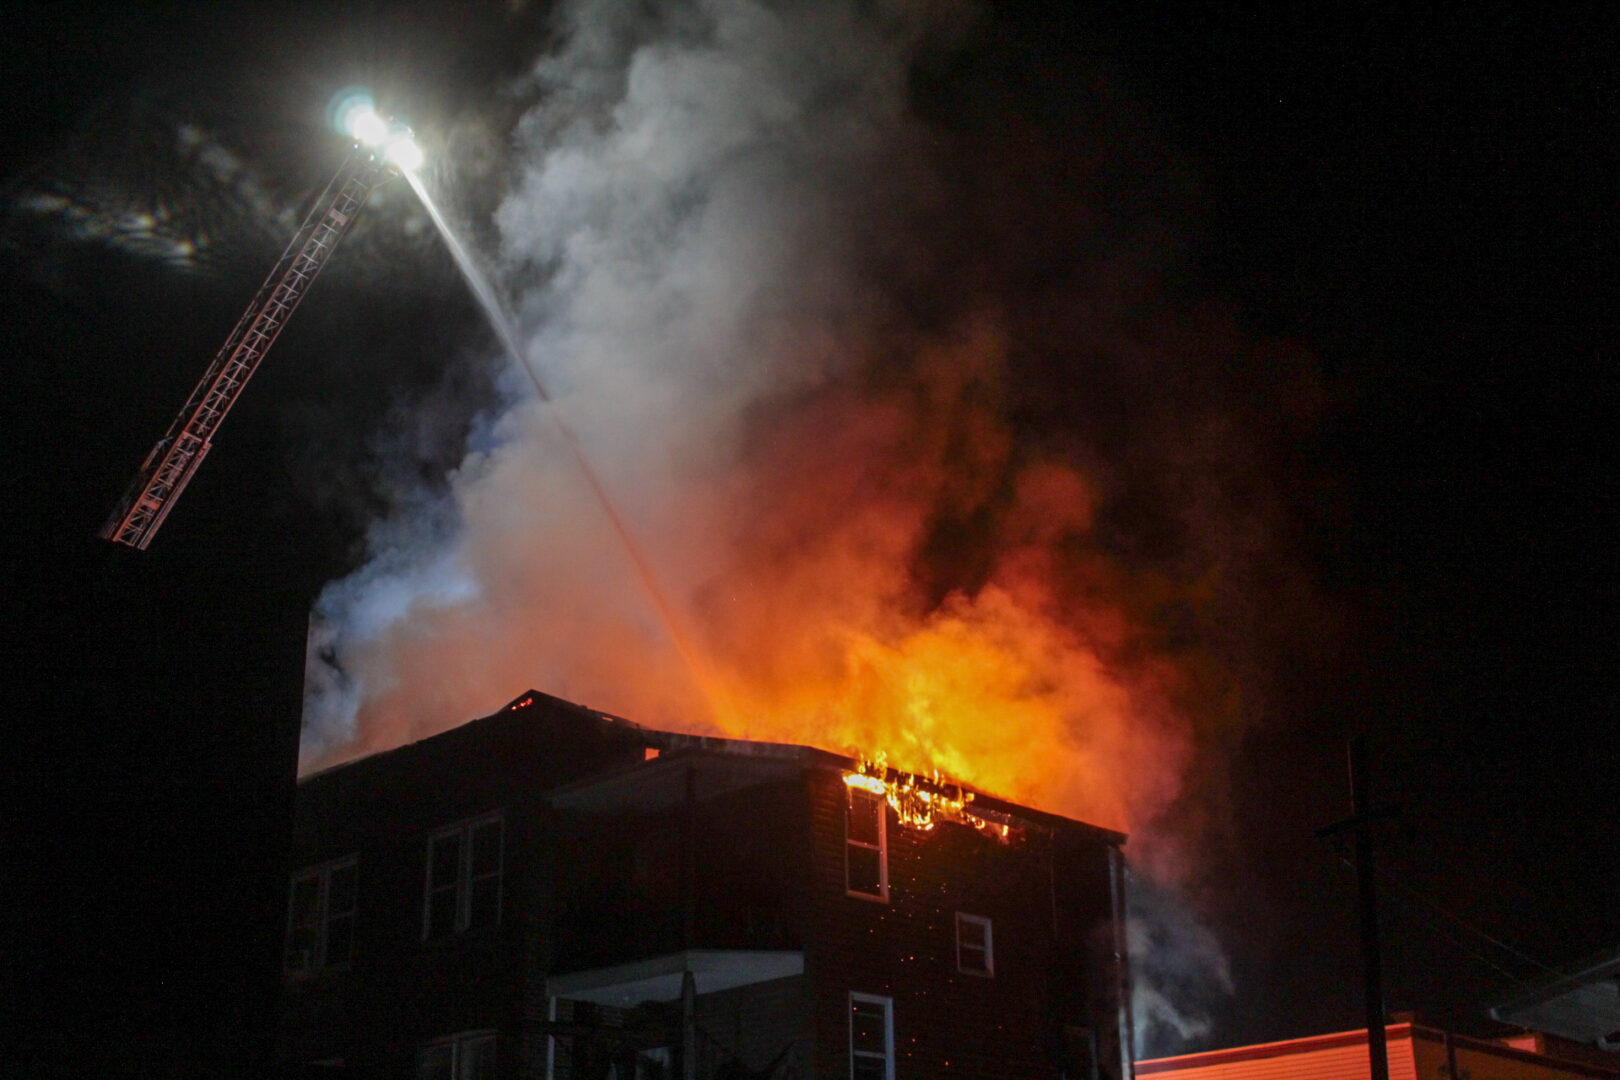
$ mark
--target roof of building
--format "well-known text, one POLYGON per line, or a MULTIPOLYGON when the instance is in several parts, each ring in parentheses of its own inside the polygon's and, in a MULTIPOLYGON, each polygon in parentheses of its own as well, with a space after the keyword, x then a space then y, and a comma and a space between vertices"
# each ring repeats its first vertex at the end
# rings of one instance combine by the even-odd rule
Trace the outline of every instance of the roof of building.
MULTIPOLYGON (((658 730, 531 689, 491 714, 418 741, 343 763, 302 777, 300 785, 367 763, 375 766, 395 755, 416 753, 441 740, 465 739, 481 725, 539 706, 542 713, 571 715, 625 732, 657 756, 552 788, 547 797, 555 807, 602 813, 633 804, 640 810, 675 804, 685 798, 688 771, 695 772, 696 798, 706 798, 810 768, 848 774, 861 764, 854 758, 809 746, 658 730)), ((953 781, 948 786, 970 793, 974 813, 996 823, 1083 830, 1112 845, 1123 845, 1126 834, 1016 803, 953 781)), ((890 776, 910 777, 891 769, 890 776)))
MULTIPOLYGON (((1363 1080, 1368 1074, 1367 1031, 1360 1029, 1135 1062, 1137 1076, 1156 1074, 1186 1080, 1363 1080)), ((1414 1045, 1425 1041, 1437 1053, 1442 1046, 1449 1055, 1462 1055, 1473 1063, 1489 1062, 1504 1075, 1564 1075, 1592 1080, 1611 1080, 1620 1075, 1620 1064, 1610 1066, 1587 1059, 1576 1060, 1526 1048, 1509 1039, 1479 1039, 1409 1022, 1387 1025, 1386 1037, 1390 1052, 1389 1070, 1392 1080, 1419 1080, 1414 1045)))
POLYGON ((1570 967, 1567 971, 1554 973, 1533 982, 1514 996, 1488 1010, 1493 1018, 1611 1050, 1620 1050, 1620 948, 1588 957, 1570 967))

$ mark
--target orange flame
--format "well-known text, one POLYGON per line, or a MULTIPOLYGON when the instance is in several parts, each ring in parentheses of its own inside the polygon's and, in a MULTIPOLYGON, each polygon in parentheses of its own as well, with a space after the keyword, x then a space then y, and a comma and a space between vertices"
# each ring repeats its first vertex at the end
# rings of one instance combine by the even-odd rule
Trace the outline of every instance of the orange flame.
POLYGON ((705 696, 728 704, 713 723, 732 736, 809 743, 861 756, 881 748, 902 771, 948 776, 994 793, 1119 829, 1142 824, 1173 800, 1187 753, 1185 726, 1166 701, 1176 672, 1164 664, 1130 655, 1137 638, 1127 600, 1156 586, 1134 581, 1089 544, 1094 498, 1080 469, 1055 459, 1017 463, 994 397, 1001 356, 992 338, 985 335, 921 358, 919 381, 902 390, 926 395, 922 405, 832 392, 773 432, 772 451, 754 462, 747 528, 731 570, 711 586, 702 618, 721 684, 705 696), (913 567, 941 511, 994 516, 982 580, 931 603, 918 590, 913 567))
POLYGON ((845 786, 880 796, 896 811, 900 825, 922 831, 932 831, 940 821, 951 821, 972 826, 1005 843, 1010 838, 1011 830, 1006 821, 994 821, 969 806, 975 800, 975 794, 945 780, 938 774, 928 777, 891 769, 886 765, 887 755, 880 752, 875 758, 859 761, 854 769, 843 774, 845 786))
POLYGON ((680 621, 705 662, 685 667, 628 614, 637 607, 621 560, 583 511, 547 535, 543 529, 558 516, 516 460, 491 468, 466 506, 470 539, 466 559, 485 588, 478 600, 414 612, 373 645, 371 694, 361 707, 359 738, 338 757, 431 733, 491 707, 527 684, 656 726, 814 745, 860 757, 882 749, 899 770, 947 777, 1005 797, 1123 831, 1143 825, 1174 800, 1189 753, 1188 726, 1174 704, 1185 672, 1147 646, 1143 614, 1178 591, 1161 578, 1129 571, 1107 557, 1095 536, 1093 487, 1080 467, 1057 456, 1016 452, 999 403, 1001 354, 993 335, 982 331, 953 346, 924 351, 889 387, 835 385, 778 413, 737 456, 744 463, 721 481, 681 489, 639 512, 638 533, 672 583, 680 621))

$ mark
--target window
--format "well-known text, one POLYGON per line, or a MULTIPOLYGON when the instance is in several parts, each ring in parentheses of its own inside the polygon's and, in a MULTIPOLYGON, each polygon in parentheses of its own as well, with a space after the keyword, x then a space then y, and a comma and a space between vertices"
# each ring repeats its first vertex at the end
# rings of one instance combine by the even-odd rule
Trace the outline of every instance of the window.
POLYGON ((1065 1023, 1062 1034, 1061 1064, 1063 1080, 1099 1080, 1096 1035, 1094 1029, 1065 1023))
POLYGON ((430 940, 466 931, 498 925, 500 916, 502 864, 502 818, 498 815, 493 815, 446 829, 430 837, 428 844, 423 931, 424 940, 430 940))
POLYGON ((349 963, 352 958, 357 892, 357 858, 353 856, 300 871, 292 876, 284 962, 287 973, 308 974, 320 969, 349 963))
POLYGON ((846 826, 846 888, 849 895, 882 900, 888 900, 888 876, 886 838, 886 801, 882 796, 856 788, 847 788, 849 799, 846 826))
POLYGON ((850 1080, 894 1080, 894 1036, 891 998, 855 992, 849 994, 850 1008, 850 1080))
POLYGON ((672 1071, 672 1055, 670 1046, 639 1050, 636 1054, 634 1069, 634 1080, 666 1080, 674 1075, 672 1071))
POLYGON ((992 921, 988 918, 957 912, 955 917, 957 945, 957 967, 959 972, 985 976, 994 976, 992 921))
POLYGON ((423 1048, 417 1056, 416 1080, 494 1080, 496 1073, 496 1037, 493 1032, 483 1031, 459 1034, 439 1040, 423 1048))

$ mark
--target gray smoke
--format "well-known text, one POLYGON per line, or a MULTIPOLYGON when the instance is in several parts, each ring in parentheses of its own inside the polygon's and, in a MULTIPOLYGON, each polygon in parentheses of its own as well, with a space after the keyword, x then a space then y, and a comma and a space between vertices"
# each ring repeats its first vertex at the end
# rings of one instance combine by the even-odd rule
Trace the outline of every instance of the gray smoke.
MULTIPOLYGON (((813 388, 864 360, 890 297, 860 264, 888 256, 872 244, 894 235, 932 184, 922 133, 907 116, 908 74, 919 51, 950 42, 972 12, 957 5, 721 2, 649 5, 589 0, 564 9, 561 46, 536 65, 530 90, 538 102, 517 127, 514 187, 497 212, 503 270, 533 363, 633 528, 650 543, 672 596, 687 596, 715 571, 717 509, 753 410, 813 388)), ((652 718, 692 721, 694 697, 590 496, 515 372, 507 375, 512 407, 490 418, 446 492, 408 496, 371 532, 367 565, 326 589, 316 609, 305 723, 306 764, 422 735, 488 710, 531 683, 652 718), (603 700, 618 682, 603 654, 645 653, 657 695, 603 700), (414 650, 450 642, 472 625, 491 647, 434 653, 432 671, 410 670, 414 650)))
POLYGON ((1177 1053, 1206 1040, 1213 1028, 1213 1014, 1230 999, 1235 989, 1227 956, 1219 940, 1171 888, 1135 872, 1129 877, 1127 935, 1132 971, 1132 1007, 1136 1057, 1142 1059, 1177 1053))
MULTIPOLYGON (((821 679, 850 657, 829 640, 860 637, 887 663, 925 632, 972 638, 985 623, 1013 629, 999 639, 1014 653, 1046 652, 1016 693, 1073 707, 1053 739, 1076 754, 1073 790, 1112 785, 1133 828, 1172 808, 1201 749, 1247 721, 1264 696, 1242 647, 1263 617, 1283 622, 1266 590, 1300 592, 1274 542, 1274 496, 1256 470, 1266 442, 1310 411, 1310 379, 1275 355, 1251 358, 1222 319, 1173 310, 1160 293, 1186 199, 1183 173, 1116 96, 1077 92, 1100 74, 1009 61, 988 12, 956 3, 579 0, 561 8, 556 43, 519 91, 533 100, 515 129, 509 191, 495 215, 500 247, 489 260, 509 293, 527 355, 645 551, 680 619, 742 683, 821 679), (1056 103, 1014 100, 1042 79, 1057 86, 1056 103), (786 638, 757 658, 744 655, 765 634, 786 638)), ((714 731, 710 702, 677 652, 551 419, 509 370, 500 405, 481 416, 447 485, 401 492, 370 532, 365 564, 324 591, 312 621, 303 764, 312 768, 422 737, 491 711, 529 686, 653 724, 714 731)), ((1208 1029, 1188 1001, 1231 991, 1219 943, 1162 889, 1133 924, 1142 1033, 1156 1050, 1208 1029)))

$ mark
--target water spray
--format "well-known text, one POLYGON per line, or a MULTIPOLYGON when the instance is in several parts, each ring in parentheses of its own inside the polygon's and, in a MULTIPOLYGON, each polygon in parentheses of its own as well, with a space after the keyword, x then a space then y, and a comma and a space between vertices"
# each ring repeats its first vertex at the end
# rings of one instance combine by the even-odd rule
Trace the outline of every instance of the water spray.
POLYGON ((336 129, 354 141, 354 150, 319 199, 163 438, 156 444, 100 533, 109 540, 140 549, 146 548, 210 449, 212 437, 312 283, 365 204, 373 188, 394 171, 403 176, 424 206, 509 357, 527 374, 573 460, 622 545, 669 638, 717 717, 729 715, 719 683, 681 625, 650 563, 521 346, 511 320, 486 275, 478 267, 417 174, 426 158, 409 125, 378 112, 369 92, 353 86, 335 95, 329 115, 336 129))
MULTIPOLYGON (((656 572, 619 511, 520 342, 512 320, 488 278, 447 221, 419 175, 422 153, 412 138, 407 144, 411 149, 398 158, 390 155, 429 215, 510 360, 526 374, 579 471, 627 555, 670 640, 716 717, 724 719, 734 711, 713 671, 682 626, 661 585, 656 572)), ((365 112, 357 114, 360 123, 367 123, 365 112)))

